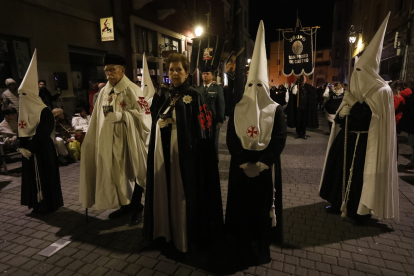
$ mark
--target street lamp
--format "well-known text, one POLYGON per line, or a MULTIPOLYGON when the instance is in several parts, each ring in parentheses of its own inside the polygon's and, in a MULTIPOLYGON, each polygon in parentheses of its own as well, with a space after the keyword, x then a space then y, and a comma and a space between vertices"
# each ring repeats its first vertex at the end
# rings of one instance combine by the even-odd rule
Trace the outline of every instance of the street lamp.
POLYGON ((195 30, 195 33, 197 37, 201 36, 201 35, 203 31, 202 27, 198 26, 195 30))
POLYGON ((350 83, 351 70, 352 54, 352 49, 353 43, 355 43, 357 37, 356 36, 357 33, 361 33, 362 32, 361 30, 357 31, 355 31, 355 29, 353 25, 352 24, 349 30, 349 40, 350 44, 349 51, 349 56, 348 73, 348 86, 350 83))

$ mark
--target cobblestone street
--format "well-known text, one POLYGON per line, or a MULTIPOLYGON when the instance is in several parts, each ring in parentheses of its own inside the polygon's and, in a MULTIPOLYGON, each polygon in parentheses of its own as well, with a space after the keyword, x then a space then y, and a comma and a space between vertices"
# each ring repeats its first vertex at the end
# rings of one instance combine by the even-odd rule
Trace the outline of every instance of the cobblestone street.
MULTIPOLYGON (((369 224, 363 227, 354 225, 347 221, 341 221, 340 215, 327 214, 324 209, 328 205, 318 195, 318 189, 329 136, 323 134, 327 128, 327 122, 320 116, 321 129, 307 131, 310 136, 307 140, 295 139, 295 129, 289 129, 287 144, 282 155, 282 161, 284 205, 284 237, 285 243, 282 247, 275 245, 271 246, 271 263, 238 272, 234 275, 364 275, 414 275, 414 175, 404 174, 404 164, 408 163, 411 151, 406 142, 406 137, 402 137, 399 145, 400 183, 400 213, 401 221, 397 223, 387 223, 371 220, 369 224)), ((181 263, 169 258, 156 249, 145 250, 141 236, 142 224, 132 227, 128 225, 128 218, 108 220, 107 216, 113 210, 101 211, 89 210, 89 224, 85 220, 84 210, 78 202, 79 162, 60 168, 63 195, 65 205, 59 211, 45 216, 31 215, 31 211, 20 205, 20 177, 13 176, 13 172, 18 172, 21 162, 16 162, 9 165, 10 175, 0 174, 0 275, 93 275, 118 276, 125 275, 154 276, 171 275, 194 276, 211 275, 211 272, 202 270, 196 261, 181 263), (51 257, 45 257, 37 253, 59 240, 71 242, 51 257)), ((220 143, 220 171, 224 212, 226 204, 228 170, 230 158, 225 142, 225 128, 221 130, 220 143)))

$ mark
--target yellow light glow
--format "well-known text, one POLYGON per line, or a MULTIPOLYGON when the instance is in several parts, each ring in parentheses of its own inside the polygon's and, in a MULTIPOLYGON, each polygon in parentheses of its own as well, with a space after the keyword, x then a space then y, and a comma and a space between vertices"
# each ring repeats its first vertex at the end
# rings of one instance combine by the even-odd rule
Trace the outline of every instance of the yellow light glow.
POLYGON ((195 29, 195 33, 197 37, 201 36, 201 35, 203 31, 204 30, 200 27, 198 27, 195 29))

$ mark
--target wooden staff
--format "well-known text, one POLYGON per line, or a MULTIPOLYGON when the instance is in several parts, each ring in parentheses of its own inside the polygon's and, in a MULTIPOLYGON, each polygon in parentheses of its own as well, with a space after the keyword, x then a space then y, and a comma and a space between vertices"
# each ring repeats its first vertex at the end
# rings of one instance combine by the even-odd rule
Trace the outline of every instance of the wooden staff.
MULTIPOLYGON (((348 115, 346 115, 345 122, 345 127, 344 146, 344 155, 343 174, 343 178, 342 195, 342 202, 344 202, 346 189, 346 169, 347 145, 348 127, 348 115)), ((341 219, 344 220, 347 218, 342 216, 341 215, 341 219)))

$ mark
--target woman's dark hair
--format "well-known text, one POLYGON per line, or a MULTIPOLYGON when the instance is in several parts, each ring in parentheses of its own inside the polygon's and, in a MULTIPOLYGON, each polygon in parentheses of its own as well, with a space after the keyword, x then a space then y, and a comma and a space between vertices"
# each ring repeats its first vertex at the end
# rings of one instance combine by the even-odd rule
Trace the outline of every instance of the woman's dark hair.
POLYGON ((184 54, 174 53, 173 53, 169 55, 166 61, 166 68, 168 72, 171 63, 174 62, 181 62, 182 66, 186 73, 187 72, 188 72, 190 68, 190 64, 187 58, 184 54))
POLYGON ((44 80, 39 80, 38 83, 42 82, 46 84, 46 81, 44 80))
POLYGON ((13 107, 7 107, 6 109, 2 110, 2 114, 5 115, 17 114, 17 110, 13 107))
POLYGON ((76 113, 82 113, 80 112, 85 111, 87 110, 83 107, 79 107, 76 109, 76 113))

